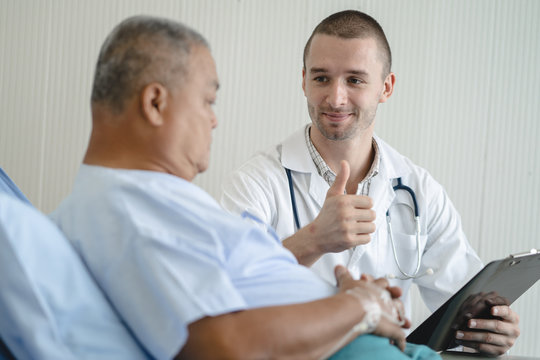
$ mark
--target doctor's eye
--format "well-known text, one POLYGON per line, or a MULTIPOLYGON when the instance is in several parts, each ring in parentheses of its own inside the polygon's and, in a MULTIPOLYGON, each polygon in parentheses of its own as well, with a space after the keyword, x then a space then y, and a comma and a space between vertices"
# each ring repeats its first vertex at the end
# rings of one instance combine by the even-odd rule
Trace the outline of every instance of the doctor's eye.
POLYGON ((360 85, 365 83, 366 82, 361 79, 357 78, 351 78, 347 81, 349 81, 349 83, 351 83, 355 85, 360 85))
POLYGON ((319 82, 321 83, 329 81, 327 80, 329 79, 325 76, 318 76, 313 79, 315 82, 319 82))

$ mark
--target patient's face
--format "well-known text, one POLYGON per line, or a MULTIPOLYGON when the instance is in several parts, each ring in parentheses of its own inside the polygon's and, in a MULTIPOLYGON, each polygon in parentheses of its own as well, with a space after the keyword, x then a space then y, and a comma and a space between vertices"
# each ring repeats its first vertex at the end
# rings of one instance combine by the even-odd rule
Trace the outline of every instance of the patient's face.
POLYGON ((199 173, 208 169, 210 150, 212 139, 212 131, 217 125, 217 119, 213 108, 218 87, 218 79, 214 60, 207 48, 202 46, 195 46, 191 52, 187 74, 180 88, 170 90, 167 109, 165 116, 168 146, 169 159, 177 170, 175 174, 190 181, 199 173))

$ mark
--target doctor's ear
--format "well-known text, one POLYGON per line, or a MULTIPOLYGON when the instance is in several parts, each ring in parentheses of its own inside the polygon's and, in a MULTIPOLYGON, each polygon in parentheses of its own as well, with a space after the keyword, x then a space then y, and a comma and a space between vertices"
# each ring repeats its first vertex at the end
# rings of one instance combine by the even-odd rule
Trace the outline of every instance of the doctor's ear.
POLYGON ((160 126, 164 123, 163 114, 165 107, 166 109, 168 98, 168 91, 163 85, 154 82, 149 84, 144 87, 140 95, 140 104, 143 117, 153 126, 160 126))
POLYGON ((383 90, 379 99, 379 103, 383 103, 387 101, 390 96, 392 95, 396 79, 396 77, 394 73, 390 72, 385 78, 383 90))

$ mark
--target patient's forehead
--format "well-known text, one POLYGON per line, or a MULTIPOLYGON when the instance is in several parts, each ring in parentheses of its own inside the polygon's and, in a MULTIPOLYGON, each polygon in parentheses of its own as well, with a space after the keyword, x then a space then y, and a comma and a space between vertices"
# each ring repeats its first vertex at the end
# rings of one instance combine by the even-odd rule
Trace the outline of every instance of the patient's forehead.
POLYGON ((204 46, 194 46, 191 51, 187 69, 187 76, 188 82, 191 85, 199 86, 208 91, 217 91, 219 88, 219 81, 215 61, 209 49, 204 46))

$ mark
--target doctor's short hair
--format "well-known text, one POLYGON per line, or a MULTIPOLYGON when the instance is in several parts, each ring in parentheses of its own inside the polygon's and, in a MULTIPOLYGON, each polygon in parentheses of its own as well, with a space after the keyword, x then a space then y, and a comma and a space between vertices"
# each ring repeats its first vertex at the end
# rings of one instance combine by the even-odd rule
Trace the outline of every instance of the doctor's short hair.
POLYGON ((334 36, 346 39, 362 38, 374 38, 377 42, 379 47, 381 59, 383 62, 383 78, 387 76, 391 70, 392 58, 389 44, 385 34, 382 28, 376 20, 370 16, 362 12, 354 10, 345 10, 331 15, 320 22, 313 31, 305 46, 303 56, 303 62, 304 70, 306 67, 306 59, 309 53, 312 40, 316 34, 322 34, 334 36))
POLYGON ((180 87, 188 71, 187 67, 190 51, 193 46, 210 47, 202 35, 190 28, 178 22, 169 19, 147 16, 135 16, 126 19, 116 26, 104 41, 98 57, 95 73, 91 98, 92 105, 97 104, 104 105, 116 113, 122 112, 126 100, 138 93, 147 85, 152 82, 158 82, 168 88, 180 87))

